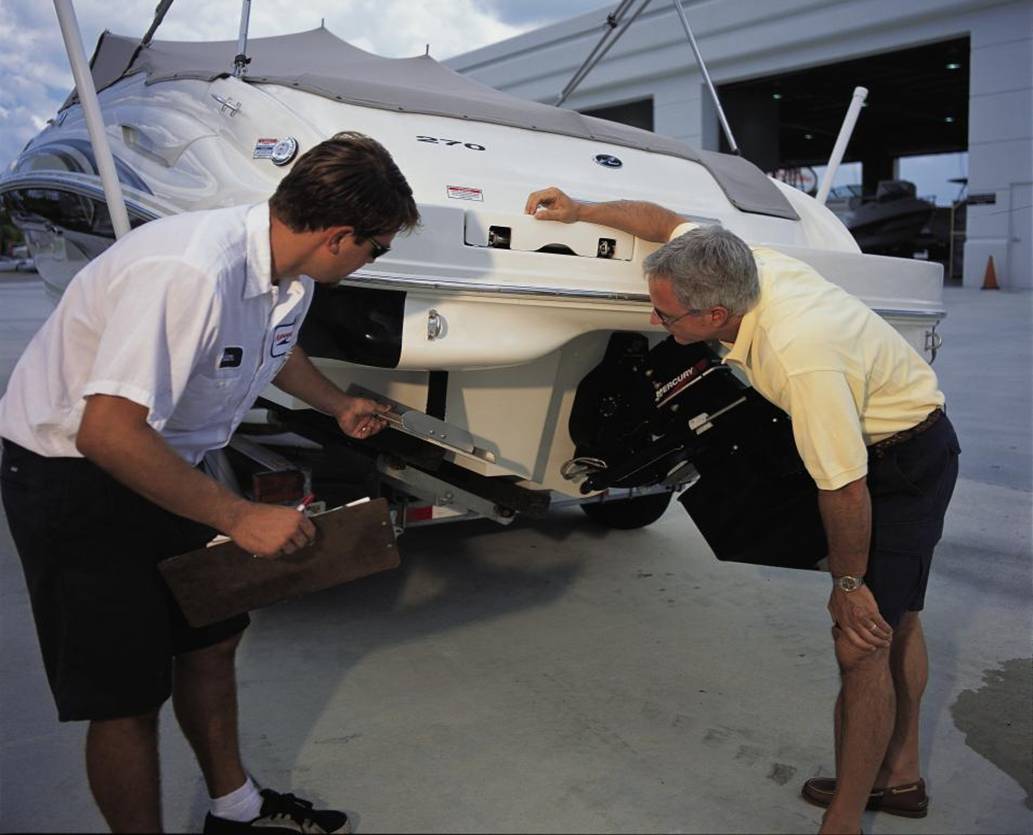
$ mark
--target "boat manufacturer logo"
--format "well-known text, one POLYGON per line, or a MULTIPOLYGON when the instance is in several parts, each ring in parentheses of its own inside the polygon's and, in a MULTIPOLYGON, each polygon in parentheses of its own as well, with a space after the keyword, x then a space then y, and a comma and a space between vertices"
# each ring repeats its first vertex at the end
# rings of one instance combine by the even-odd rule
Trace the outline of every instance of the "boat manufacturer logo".
POLYGON ((596 154, 593 159, 599 165, 607 168, 618 169, 623 166, 623 162, 618 157, 607 154, 596 154))

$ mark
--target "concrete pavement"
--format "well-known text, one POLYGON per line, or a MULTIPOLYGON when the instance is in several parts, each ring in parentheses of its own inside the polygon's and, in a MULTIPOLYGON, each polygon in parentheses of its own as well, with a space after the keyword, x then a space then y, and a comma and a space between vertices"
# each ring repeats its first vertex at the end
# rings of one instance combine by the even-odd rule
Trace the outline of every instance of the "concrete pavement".
MULTIPOLYGON (((815 832, 821 813, 798 798, 799 784, 810 775, 832 773, 831 709, 838 684, 828 631, 827 576, 717 563, 678 504, 657 522, 644 530, 604 532, 574 509, 505 529, 479 522, 410 531, 402 539, 403 568, 257 613, 240 652, 241 725, 246 761, 259 782, 353 812, 359 832, 815 832)), ((1018 832, 1030 830, 1033 695, 1031 573, 1031 294, 948 288, 943 351, 936 364, 962 444, 961 476, 936 560, 924 620, 933 665, 923 716, 923 760, 932 800, 929 818, 914 821, 869 812, 863 825, 866 833, 1018 832)), ((0 831, 102 831, 103 823, 92 803, 82 769, 82 725, 58 725, 42 669, 20 569, 5 527, 0 524, 0 831)), ((164 816, 169 830, 198 831, 206 808, 205 787, 168 709, 163 715, 164 816)), ((0 279, 0 385, 48 309, 36 284, 0 279)))

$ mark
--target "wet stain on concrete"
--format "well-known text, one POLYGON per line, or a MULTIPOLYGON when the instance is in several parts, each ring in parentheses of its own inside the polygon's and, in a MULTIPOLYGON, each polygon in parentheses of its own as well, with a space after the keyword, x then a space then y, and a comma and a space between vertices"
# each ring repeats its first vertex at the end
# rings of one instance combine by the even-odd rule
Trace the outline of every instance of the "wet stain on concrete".
POLYGON ((675 714, 674 718, 672 722, 672 727, 685 727, 690 728, 695 724, 693 718, 687 715, 678 713, 680 714, 675 714))
POLYGON ((998 668, 984 670, 982 688, 962 691, 950 709, 956 726, 965 736, 966 745, 1016 780, 1026 793, 1025 805, 1033 810, 1033 773, 1031 769, 1031 743, 1033 739, 1033 712, 1029 709, 1033 698, 1033 659, 1019 659, 1007 660, 998 668))
POLYGON ((743 761, 751 765, 764 755, 764 751, 756 746, 744 745, 740 745, 734 757, 734 759, 743 761))
POLYGON ((728 729, 722 728, 708 728, 703 738, 703 743, 712 747, 721 745, 730 737, 731 733, 728 729))
POLYGON ((766 778, 773 781, 779 785, 785 785, 795 774, 797 769, 793 766, 782 763, 772 763, 770 771, 766 778))
POLYGON ((346 744, 355 739, 362 737, 362 733, 356 733, 343 736, 314 740, 314 744, 318 745, 331 744, 346 744))

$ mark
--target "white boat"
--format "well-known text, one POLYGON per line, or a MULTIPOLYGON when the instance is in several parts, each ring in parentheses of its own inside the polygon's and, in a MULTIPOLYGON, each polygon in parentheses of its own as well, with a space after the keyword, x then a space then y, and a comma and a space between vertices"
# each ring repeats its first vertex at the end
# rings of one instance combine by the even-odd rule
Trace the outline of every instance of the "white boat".
MULTIPOLYGON (((640 264, 656 246, 607 227, 540 222, 522 212, 529 191, 553 184, 582 200, 639 199, 657 202, 693 220, 722 224, 751 243, 767 243, 808 262, 883 315, 919 350, 931 358, 942 310, 942 269, 936 264, 862 254, 842 221, 808 195, 771 179, 743 158, 698 150, 655 134, 512 97, 460 76, 428 56, 390 60, 361 51, 322 29, 249 41, 247 75, 232 75, 237 42, 150 42, 104 33, 91 62, 107 133, 133 225, 179 212, 267 200, 295 156, 344 128, 372 135, 387 147, 413 187, 424 223, 417 233, 397 239, 391 253, 318 296, 301 341, 323 370, 344 386, 354 384, 443 421, 454 433, 451 438, 430 437, 455 466, 502 482, 580 495, 564 464, 576 455, 567 425, 579 383, 601 361, 614 332, 638 332, 656 344, 665 333, 649 324, 650 307, 640 264)), ((27 237, 38 270, 49 293, 57 297, 80 267, 113 242, 113 234, 81 108, 73 95, 0 179, 0 193, 27 237)), ((301 409, 278 393, 269 393, 282 407, 301 409)))

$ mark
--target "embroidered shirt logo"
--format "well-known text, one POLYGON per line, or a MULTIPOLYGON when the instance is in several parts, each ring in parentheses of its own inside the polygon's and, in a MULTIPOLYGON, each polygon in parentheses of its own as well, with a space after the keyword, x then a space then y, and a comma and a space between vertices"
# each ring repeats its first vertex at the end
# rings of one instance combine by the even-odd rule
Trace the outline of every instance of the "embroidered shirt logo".
POLYGON ((235 368, 241 365, 244 350, 240 347, 225 347, 219 363, 218 368, 235 368))
POLYGON ((272 357, 278 357, 286 355, 293 345, 295 334, 295 327, 296 321, 276 326, 274 330, 270 348, 270 353, 272 357))

